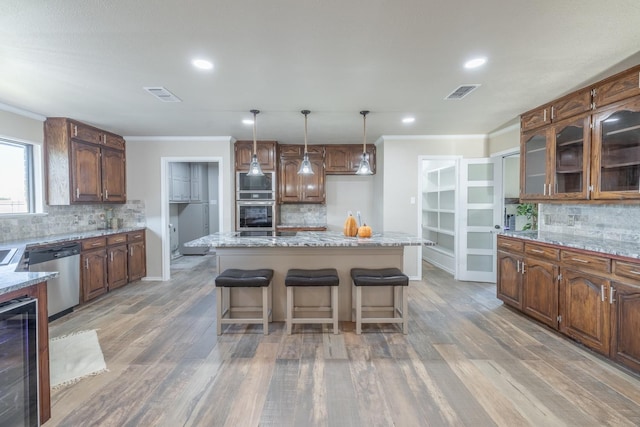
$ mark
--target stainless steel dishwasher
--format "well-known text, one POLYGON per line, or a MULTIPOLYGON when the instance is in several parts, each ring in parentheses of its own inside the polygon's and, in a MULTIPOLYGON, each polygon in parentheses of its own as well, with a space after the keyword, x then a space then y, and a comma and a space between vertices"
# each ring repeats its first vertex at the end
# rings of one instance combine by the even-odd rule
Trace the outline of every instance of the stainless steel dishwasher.
POLYGON ((28 249, 25 254, 28 259, 29 272, 59 272, 58 277, 47 280, 48 313, 49 321, 73 311, 73 307, 79 304, 80 288, 80 243, 67 243, 46 246, 42 248, 28 249))

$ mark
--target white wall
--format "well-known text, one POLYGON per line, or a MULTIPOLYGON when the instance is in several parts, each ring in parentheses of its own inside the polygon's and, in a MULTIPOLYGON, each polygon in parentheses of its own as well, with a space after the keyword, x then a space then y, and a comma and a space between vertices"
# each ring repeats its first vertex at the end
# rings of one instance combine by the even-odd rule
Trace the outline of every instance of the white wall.
POLYGON ((374 176, 327 175, 325 183, 326 187, 326 206, 327 226, 329 231, 333 231, 342 232, 344 223, 349 211, 355 216, 357 211, 360 211, 364 222, 371 226, 374 231, 381 229, 381 225, 375 222, 374 205, 374 176))
POLYGON ((520 125, 519 120, 515 120, 488 135, 489 140, 488 145, 489 153, 490 155, 514 149, 519 149, 520 139, 520 125))
POLYGON ((163 269, 162 260, 162 236, 163 228, 161 215, 162 211, 161 196, 161 165, 163 157, 184 158, 194 159, 212 157, 219 157, 223 159, 222 167, 223 190, 219 200, 223 207, 223 231, 231 231, 233 227, 233 188, 234 184, 232 158, 232 137, 202 137, 192 138, 188 137, 154 138, 137 138, 127 137, 127 176, 128 198, 144 200, 146 208, 147 234, 147 276, 151 278, 161 278, 163 269))
MULTIPOLYGON (((418 206, 420 170, 419 156, 431 155, 436 156, 453 156, 458 155, 468 158, 488 156, 488 141, 485 135, 447 135, 439 136, 384 136, 382 143, 383 149, 384 173, 380 176, 374 193, 383 195, 383 202, 379 205, 382 211, 382 228, 386 231, 400 231, 418 235, 418 206), (410 203, 413 197, 414 203, 410 203)), ((420 251, 419 247, 407 247, 405 251, 404 272, 411 277, 416 277, 419 271, 420 251)))
POLYGON ((44 139, 44 131, 43 127, 44 117, 41 118, 37 116, 28 117, 11 112, 2 110, 0 104, 0 136, 31 143, 42 146, 44 139))

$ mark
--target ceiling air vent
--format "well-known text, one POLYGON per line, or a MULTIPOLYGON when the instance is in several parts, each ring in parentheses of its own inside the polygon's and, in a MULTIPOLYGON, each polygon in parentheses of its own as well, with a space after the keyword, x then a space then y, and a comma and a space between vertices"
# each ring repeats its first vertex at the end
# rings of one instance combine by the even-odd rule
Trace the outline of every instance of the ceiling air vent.
POLYGON ((152 95, 157 98, 163 102, 183 102, 179 98, 170 92, 170 91, 163 87, 144 87, 142 88, 152 95))
POLYGON ((458 100, 463 98, 480 86, 480 84, 471 84, 469 85, 462 85, 457 88, 444 99, 446 100, 458 100))

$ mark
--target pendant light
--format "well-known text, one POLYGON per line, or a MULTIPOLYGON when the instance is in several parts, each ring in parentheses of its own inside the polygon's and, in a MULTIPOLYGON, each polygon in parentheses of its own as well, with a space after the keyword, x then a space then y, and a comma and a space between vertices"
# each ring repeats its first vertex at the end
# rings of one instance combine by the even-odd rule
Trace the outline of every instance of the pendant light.
POLYGON ((261 169, 257 156, 257 149, 256 128, 257 126, 256 121, 256 117, 260 112, 259 110, 250 110, 254 117, 253 122, 253 154, 249 169, 247 176, 263 176, 264 174, 261 169))
POLYGON ((367 159, 366 146, 366 116, 369 112, 368 110, 364 110, 359 112, 363 117, 363 152, 361 160, 355 175, 371 175, 372 173, 369 162, 367 159))
POLYGON ((314 175, 311 164, 309 160, 307 149, 307 115, 311 112, 308 110, 302 110, 301 113, 305 116, 304 129, 304 151, 303 160, 297 173, 300 175, 314 175))

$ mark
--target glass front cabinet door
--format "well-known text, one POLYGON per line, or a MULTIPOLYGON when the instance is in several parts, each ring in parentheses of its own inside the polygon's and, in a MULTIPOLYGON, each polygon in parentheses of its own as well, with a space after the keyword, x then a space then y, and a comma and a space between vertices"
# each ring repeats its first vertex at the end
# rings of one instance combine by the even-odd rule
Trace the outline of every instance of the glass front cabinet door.
POLYGON ((591 130, 589 124, 590 116, 584 116, 576 119, 571 119, 556 123, 552 129, 552 158, 554 158, 552 179, 550 191, 550 197, 554 199, 588 199, 589 167, 589 151, 591 130))
POLYGON ((626 199, 640 199, 640 95, 628 100, 614 104, 594 115, 593 147, 594 153, 591 170, 594 198, 615 200, 626 199))
POLYGON ((545 127, 534 131, 523 133, 521 139, 521 185, 520 198, 524 200, 538 200, 548 198, 550 185, 548 171, 548 165, 549 163, 547 146, 551 138, 551 127, 545 127))

